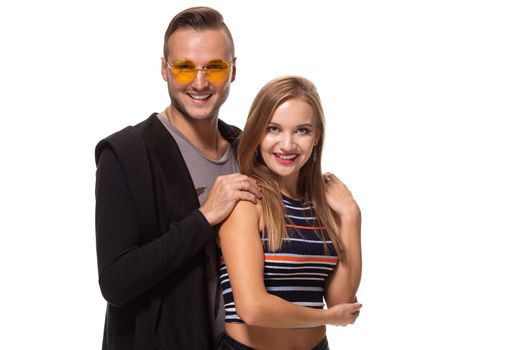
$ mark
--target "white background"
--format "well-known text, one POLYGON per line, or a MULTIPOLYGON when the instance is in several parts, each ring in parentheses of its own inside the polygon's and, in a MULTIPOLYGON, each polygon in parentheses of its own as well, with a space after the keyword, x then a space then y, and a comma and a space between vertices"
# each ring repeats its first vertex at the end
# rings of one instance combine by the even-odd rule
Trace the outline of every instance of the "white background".
POLYGON ((331 349, 525 349, 525 302, 523 236, 525 232, 525 142, 523 122, 525 115, 525 12, 521 1, 407 1, 350 1, 346 2, 314 1, 106 1, 5 1, 0 6, 0 153, 1 246, 0 349, 100 349, 105 305, 98 289, 94 235, 94 146, 100 138, 164 109, 169 102, 160 67, 164 31, 172 16, 189 5, 204 4, 220 9, 236 40, 238 73, 220 117, 242 128, 250 103, 260 87, 270 79, 285 74, 302 74, 316 83, 324 104, 328 127, 323 167, 339 175, 351 188, 362 209, 364 269, 359 297, 364 306, 357 324, 343 328, 329 327, 331 349))

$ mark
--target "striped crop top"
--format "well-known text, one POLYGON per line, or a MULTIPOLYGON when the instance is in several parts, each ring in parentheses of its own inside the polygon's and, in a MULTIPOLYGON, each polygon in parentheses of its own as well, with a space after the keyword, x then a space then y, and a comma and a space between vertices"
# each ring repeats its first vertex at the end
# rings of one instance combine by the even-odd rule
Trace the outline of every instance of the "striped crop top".
MULTIPOLYGON (((320 227, 313 211, 309 204, 283 196, 283 201, 285 208, 285 221, 288 237, 284 239, 281 249, 275 252, 269 252, 267 238, 262 238, 264 253, 264 282, 267 292, 293 303, 309 307, 322 309, 324 305, 323 299, 325 282, 334 269, 338 259, 332 241, 327 240, 325 245, 319 236, 319 232, 325 233, 324 229, 320 227)), ((224 261, 221 256, 219 270, 219 278, 221 285, 225 310, 225 322, 243 323, 236 312, 235 304, 228 274, 224 261)))

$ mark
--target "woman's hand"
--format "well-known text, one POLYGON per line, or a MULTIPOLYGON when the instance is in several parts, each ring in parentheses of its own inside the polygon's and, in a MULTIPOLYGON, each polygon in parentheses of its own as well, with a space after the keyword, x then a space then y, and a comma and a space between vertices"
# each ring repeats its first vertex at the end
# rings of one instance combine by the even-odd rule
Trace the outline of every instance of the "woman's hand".
POLYGON ((329 320, 330 318, 329 324, 337 326, 345 326, 349 324, 353 324, 356 320, 359 315, 362 304, 358 303, 342 303, 344 304, 339 304, 332 307, 327 310, 329 314, 329 320))
POLYGON ((353 197, 351 192, 343 182, 332 173, 325 173, 323 176, 325 180, 325 193, 328 205, 340 216, 343 222, 350 222, 354 221, 360 222, 361 216, 360 209, 353 197))

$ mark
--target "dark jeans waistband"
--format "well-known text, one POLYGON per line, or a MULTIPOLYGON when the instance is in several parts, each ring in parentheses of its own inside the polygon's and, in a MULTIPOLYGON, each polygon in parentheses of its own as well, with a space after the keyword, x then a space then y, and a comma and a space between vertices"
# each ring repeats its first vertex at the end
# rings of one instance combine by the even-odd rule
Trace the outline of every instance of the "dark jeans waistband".
MULTIPOLYGON (((217 350, 256 350, 237 341, 231 337, 225 332, 221 336, 216 349, 217 350)), ((320 343, 315 346, 312 350, 329 350, 328 342, 326 336, 320 341, 320 343)))
POLYGON ((225 332, 220 336, 219 335, 219 340, 217 345, 216 350, 256 350, 243 344, 237 341, 231 337, 225 332))
POLYGON ((317 345, 311 350, 329 350, 329 347, 327 337, 325 336, 318 345, 317 345))

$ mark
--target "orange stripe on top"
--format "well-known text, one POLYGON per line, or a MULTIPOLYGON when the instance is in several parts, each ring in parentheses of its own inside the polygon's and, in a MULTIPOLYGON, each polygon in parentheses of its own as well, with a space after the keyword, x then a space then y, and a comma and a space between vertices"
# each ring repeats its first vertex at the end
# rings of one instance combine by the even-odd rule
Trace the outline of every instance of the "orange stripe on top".
POLYGON ((325 228, 326 227, 316 226, 302 226, 290 224, 285 224, 285 227, 288 227, 301 229, 318 230, 324 230, 325 228))
POLYGON ((265 255, 265 261, 282 261, 305 262, 318 262, 337 263, 338 259, 337 257, 321 257, 315 256, 317 257, 299 256, 289 256, 281 255, 277 256, 265 255))

